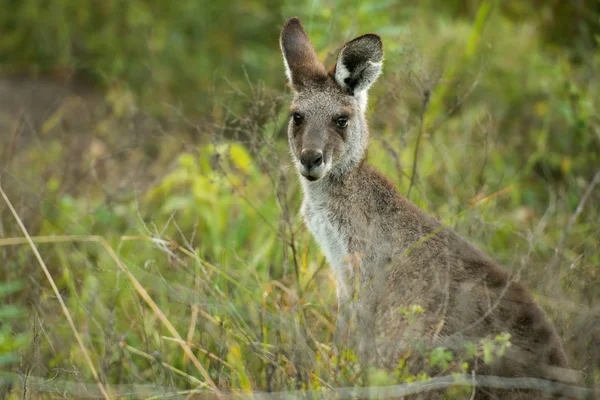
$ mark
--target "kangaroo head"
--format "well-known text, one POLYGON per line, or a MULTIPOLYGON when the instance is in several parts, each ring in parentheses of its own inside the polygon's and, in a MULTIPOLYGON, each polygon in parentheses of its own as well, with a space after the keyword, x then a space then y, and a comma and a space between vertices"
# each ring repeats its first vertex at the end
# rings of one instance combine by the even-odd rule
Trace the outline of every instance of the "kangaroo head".
POLYGON ((368 131, 365 116, 368 89, 377 78, 381 70, 383 55, 381 39, 375 34, 363 35, 349 42, 340 49, 335 66, 328 72, 319 60, 313 47, 298 18, 291 18, 283 25, 280 41, 287 76, 294 93, 294 99, 290 109, 290 120, 288 130, 288 136, 291 152, 299 173, 309 181, 315 181, 329 174, 341 176, 348 172, 364 158, 368 141, 368 131))

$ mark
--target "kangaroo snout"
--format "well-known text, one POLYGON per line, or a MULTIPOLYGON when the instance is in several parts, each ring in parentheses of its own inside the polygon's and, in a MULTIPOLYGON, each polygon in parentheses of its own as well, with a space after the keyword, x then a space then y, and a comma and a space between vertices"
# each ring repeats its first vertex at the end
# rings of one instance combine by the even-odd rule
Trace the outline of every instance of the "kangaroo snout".
POLYGON ((305 149, 301 151, 300 160, 301 166, 301 174, 310 181, 314 181, 318 179, 322 176, 324 171, 323 164, 323 151, 316 149, 305 149))
POLYGON ((313 168, 313 167, 317 167, 321 165, 323 160, 323 155, 322 151, 314 149, 306 149, 301 152, 301 156, 300 158, 301 164, 309 170, 313 168))

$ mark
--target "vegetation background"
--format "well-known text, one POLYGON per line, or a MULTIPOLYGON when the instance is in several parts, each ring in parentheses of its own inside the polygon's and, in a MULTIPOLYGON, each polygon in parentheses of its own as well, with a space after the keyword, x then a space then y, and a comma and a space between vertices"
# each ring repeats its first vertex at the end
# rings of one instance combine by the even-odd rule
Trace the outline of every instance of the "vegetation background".
MULTIPOLYGON (((278 43, 279 30, 287 16, 300 16, 321 57, 331 64, 341 43, 365 32, 381 34, 386 52, 384 74, 371 92, 369 113, 372 141, 368 159, 387 174, 412 201, 463 234, 521 278, 555 322, 574 367, 589 387, 600 384, 600 51, 600 2, 593 0, 472 0, 422 1, 255 0, 222 2, 201 0, 155 1, 133 0, 0 0, 0 183, 42 258, 38 259, 5 199, 0 207, 0 398, 99 397, 103 386, 110 396, 188 395, 202 391, 281 391, 345 386, 361 381, 350 358, 341 365, 332 350, 336 306, 335 285, 321 253, 303 226, 298 214, 301 192, 287 153, 286 131, 288 94, 278 43)), ((430 353, 430 362, 451 371, 457 360, 430 353)), ((404 375, 400 380, 409 381, 423 377, 404 375)))

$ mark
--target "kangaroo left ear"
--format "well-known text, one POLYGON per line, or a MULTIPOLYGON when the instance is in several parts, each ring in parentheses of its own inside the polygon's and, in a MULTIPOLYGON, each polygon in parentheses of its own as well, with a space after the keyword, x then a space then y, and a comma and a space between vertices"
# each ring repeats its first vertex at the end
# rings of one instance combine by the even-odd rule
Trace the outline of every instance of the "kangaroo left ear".
POLYGON ((377 78, 381 71, 383 59, 383 49, 382 42, 379 36, 375 34, 367 34, 354 39, 347 43, 340 51, 337 58, 334 73, 334 77, 337 83, 343 88, 347 89, 350 94, 355 95, 368 89, 377 78))
POLYGON ((282 29, 280 39, 280 45, 284 59, 285 70, 291 85, 296 90, 312 81, 321 81, 327 79, 327 74, 324 66, 319 60, 315 51, 299 19, 293 16, 287 20, 282 29))

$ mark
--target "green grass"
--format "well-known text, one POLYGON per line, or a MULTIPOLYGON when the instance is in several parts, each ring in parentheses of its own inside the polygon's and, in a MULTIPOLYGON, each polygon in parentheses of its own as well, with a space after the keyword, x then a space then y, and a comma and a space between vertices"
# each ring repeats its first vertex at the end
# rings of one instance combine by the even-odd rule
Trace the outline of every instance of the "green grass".
MULTIPOLYGON (((587 386, 600 381, 599 332, 600 198, 598 186, 582 201, 600 165, 599 79, 600 57, 593 47, 566 46, 547 35, 547 21, 513 1, 503 8, 494 2, 449 2, 447 6, 396 7, 390 2, 361 2, 345 7, 339 2, 315 1, 303 8, 290 1, 281 6, 259 1, 235 4, 226 18, 217 5, 189 2, 159 14, 156 5, 111 3, 98 14, 65 0, 52 7, 53 18, 40 18, 49 11, 27 0, 11 9, 16 22, 0 18, 2 28, 0 70, 9 74, 24 69, 45 80, 65 69, 94 77, 94 90, 75 88, 59 101, 0 116, 11 128, 0 134, 3 141, 1 183, 47 265, 103 384, 115 393, 135 390, 142 396, 210 389, 211 381, 222 391, 285 391, 395 382, 413 382, 428 376, 408 371, 409 357, 391 375, 380 370, 361 376, 353 354, 338 355, 333 352, 336 306, 335 283, 322 255, 299 218, 301 191, 288 154, 285 135, 287 94, 276 35, 285 15, 300 14, 322 57, 332 61, 338 45, 357 34, 375 30, 382 35, 386 52, 384 75, 370 93, 371 146, 368 159, 390 177, 413 202, 456 229, 520 277, 556 323, 574 368, 584 372, 587 386), (199 365, 186 352, 178 336, 186 342, 199 365), (119 42, 119 29, 131 33, 119 42), (432 97, 423 111, 425 91, 432 97), (417 170, 411 188, 415 153, 417 170), (130 8, 120 20, 120 7, 130 8)), ((53 291, 10 211, 0 204, 0 367, 0 394, 11 399, 24 395, 22 376, 28 376, 27 396, 82 396, 86 389, 99 394, 94 378, 53 291)), ((443 374, 462 369, 462 359, 452 359, 445 348, 423 350, 422 355, 443 374)), ((470 353, 493 357, 502 351, 506 337, 474 343, 470 353)), ((417 314, 406 304, 407 322, 417 314)), ((450 396, 471 395, 456 387, 450 396)))

